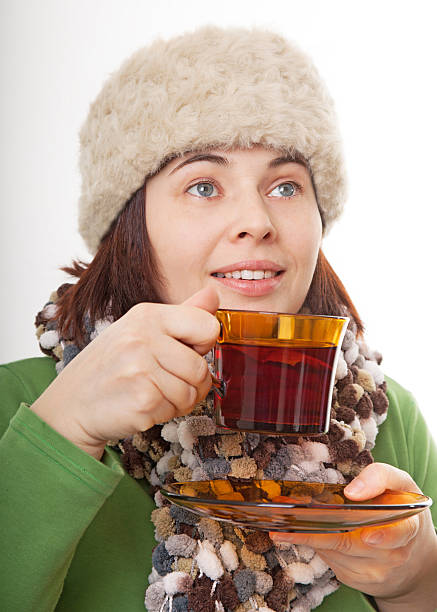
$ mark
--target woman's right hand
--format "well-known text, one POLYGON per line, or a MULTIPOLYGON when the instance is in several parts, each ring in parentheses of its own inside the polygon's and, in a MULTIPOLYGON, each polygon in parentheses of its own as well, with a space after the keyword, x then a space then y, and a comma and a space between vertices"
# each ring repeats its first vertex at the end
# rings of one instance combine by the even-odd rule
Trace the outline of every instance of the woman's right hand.
POLYGON ((107 440, 117 440, 180 416, 188 414, 198 402, 205 398, 211 386, 211 378, 204 355, 213 347, 220 332, 220 324, 214 315, 219 305, 219 297, 213 288, 204 288, 179 305, 144 303, 137 304, 118 320, 108 327, 79 353, 60 373, 30 408, 54 429, 100 461, 107 440))

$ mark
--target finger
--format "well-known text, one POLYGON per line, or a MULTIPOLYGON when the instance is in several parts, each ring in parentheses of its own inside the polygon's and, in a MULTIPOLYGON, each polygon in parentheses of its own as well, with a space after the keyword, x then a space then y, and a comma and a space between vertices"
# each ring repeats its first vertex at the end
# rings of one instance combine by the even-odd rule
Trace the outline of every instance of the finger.
POLYGON ((144 386, 144 392, 147 396, 148 404, 141 403, 135 417, 130 424, 132 429, 131 433, 148 430, 155 425, 167 422, 179 415, 176 407, 163 396, 161 390, 149 379, 144 386), (147 410, 147 406, 151 404, 156 408, 153 410, 147 410))
POLYGON ((149 370, 148 377, 151 381, 160 391, 165 399, 173 405, 177 413, 173 416, 180 416, 189 413, 195 405, 197 398, 197 389, 185 381, 170 373, 161 367, 157 361, 153 369, 149 370))
POLYGON ((217 291, 212 287, 205 287, 191 296, 181 304, 187 305, 194 306, 205 310, 214 315, 219 306, 219 297, 217 291))
POLYGON ((387 577, 387 564, 392 568, 401 566, 403 561, 399 554, 394 560, 386 551, 381 551, 377 558, 373 558, 372 562, 369 562, 369 558, 356 556, 352 559, 348 556, 331 551, 327 552, 323 551, 317 551, 319 556, 334 572, 338 580, 347 584, 353 582, 354 589, 366 592, 375 584, 375 586, 380 585, 382 580, 387 577))
POLYGON ((295 532, 291 533, 269 532, 269 535, 273 542, 277 543, 284 542, 308 546, 320 550, 333 551, 354 556, 360 556, 366 553, 366 548, 358 534, 354 530, 353 532, 325 534, 315 534, 299 533, 295 532))
POLYGON ((159 405, 159 407, 155 414, 153 418, 153 424, 163 424, 168 422, 174 418, 180 416, 180 414, 175 406, 170 402, 164 398, 163 398, 159 405))
POLYGON ((220 333, 220 325, 216 317, 212 314, 200 308, 188 305, 181 305, 177 306, 167 305, 161 313, 161 318, 163 330, 165 334, 177 339, 191 347, 197 352, 202 355, 206 354, 214 345, 220 333))
MULTIPOLYGON (((214 316, 219 306, 219 296, 215 288, 211 287, 205 287, 183 302, 183 305, 195 307, 206 311, 214 316)), ((192 348, 197 352, 202 355, 206 354, 211 349, 215 342, 220 331, 220 325, 217 326, 218 332, 214 335, 212 343, 197 342, 191 343, 192 348)))
POLYGON ((164 336, 159 338, 159 345, 151 348, 155 358, 165 370, 197 388, 199 388, 204 383, 209 371, 206 359, 201 356, 191 348, 170 336, 164 336))
POLYGON ((202 401, 211 389, 212 381, 206 360, 197 353, 191 348, 166 335, 160 344, 159 350, 155 353, 155 357, 161 366, 166 370, 196 388, 197 392, 195 403, 202 401))
POLYGON ((202 383, 197 387, 198 393, 197 400, 196 398, 196 403, 197 403, 205 399, 211 389, 212 385, 212 379, 210 374, 208 369, 208 371, 207 375, 202 383))
POLYGON ((270 538, 276 543, 285 542, 308 546, 318 550, 331 551, 350 556, 374 557, 376 549, 390 550, 405 547, 418 533, 420 525, 419 517, 415 516, 387 525, 357 529, 351 532, 340 534, 314 534, 270 532, 270 538))
POLYGON ((366 500, 382 494, 387 489, 422 493, 409 474, 393 466, 382 463, 372 463, 364 468, 359 475, 348 484, 344 490, 344 494, 349 498, 355 500, 366 500))
POLYGON ((419 530, 420 524, 419 517, 415 516, 387 525, 374 527, 372 528, 365 528, 360 531, 361 538, 364 543, 371 547, 381 549, 391 549, 400 548, 406 546, 409 542, 415 538, 419 530))

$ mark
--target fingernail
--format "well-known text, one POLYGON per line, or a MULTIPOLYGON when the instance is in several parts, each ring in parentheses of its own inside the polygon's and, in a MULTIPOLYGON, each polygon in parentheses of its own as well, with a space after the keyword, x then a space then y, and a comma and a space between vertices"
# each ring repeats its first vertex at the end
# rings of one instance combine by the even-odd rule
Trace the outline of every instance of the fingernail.
POLYGON ((355 480, 348 484, 344 489, 345 493, 350 494, 354 494, 354 495, 359 493, 363 490, 365 486, 363 482, 360 480, 355 480))
POLYGON ((384 537, 382 532, 378 531, 371 533, 370 535, 365 538, 366 543, 373 545, 377 545, 381 543, 384 537))

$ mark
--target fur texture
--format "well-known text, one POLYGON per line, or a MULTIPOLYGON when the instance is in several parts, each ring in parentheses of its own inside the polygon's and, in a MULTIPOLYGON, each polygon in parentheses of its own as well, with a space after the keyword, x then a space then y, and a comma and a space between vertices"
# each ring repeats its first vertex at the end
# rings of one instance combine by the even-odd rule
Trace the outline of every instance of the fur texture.
POLYGON ((341 213, 346 197, 346 178, 342 148, 333 101, 310 58, 294 44, 277 33, 262 28, 222 27, 207 25, 167 40, 159 39, 135 52, 108 79, 90 108, 88 116, 80 131, 80 169, 82 176, 82 187, 79 205, 79 230, 92 254, 97 251, 100 241, 126 202, 143 184, 146 178, 159 170, 165 160, 192 150, 200 150, 214 146, 247 148, 255 144, 290 152, 299 151, 308 161, 312 172, 318 203, 326 223, 325 234, 341 213))

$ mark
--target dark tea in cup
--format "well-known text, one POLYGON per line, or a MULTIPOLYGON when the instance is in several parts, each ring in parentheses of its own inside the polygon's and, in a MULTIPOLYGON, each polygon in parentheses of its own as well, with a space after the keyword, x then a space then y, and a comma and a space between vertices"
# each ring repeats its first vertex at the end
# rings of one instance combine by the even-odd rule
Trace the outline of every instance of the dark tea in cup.
POLYGON ((214 350, 214 361, 216 376, 220 382, 220 391, 217 387, 214 397, 216 421, 221 427, 238 430, 286 435, 319 435, 329 430, 330 408, 340 347, 349 321, 349 317, 336 317, 316 315, 302 315, 219 309, 216 314, 221 326, 221 332, 214 350))

